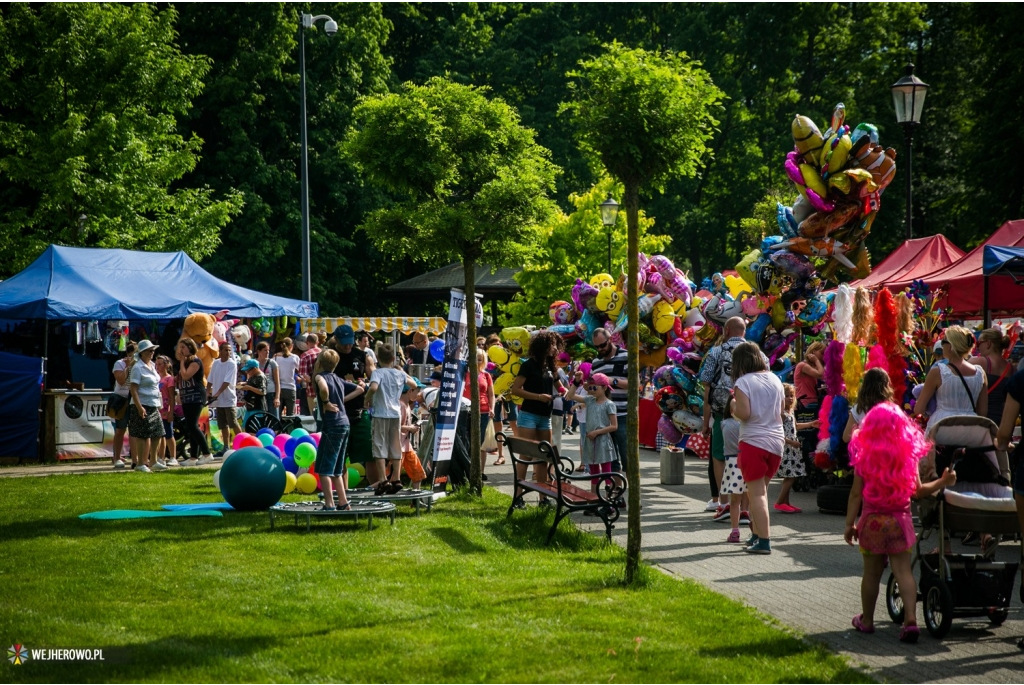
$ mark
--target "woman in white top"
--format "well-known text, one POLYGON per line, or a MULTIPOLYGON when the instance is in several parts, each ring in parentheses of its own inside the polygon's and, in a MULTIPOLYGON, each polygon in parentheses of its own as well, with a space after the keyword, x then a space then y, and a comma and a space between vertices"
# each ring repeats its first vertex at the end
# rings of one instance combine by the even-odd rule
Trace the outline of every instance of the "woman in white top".
POLYGON ((732 352, 731 369, 735 398, 732 414, 740 423, 738 465, 748 489, 752 534, 745 551, 754 554, 771 554, 767 490, 769 482, 780 466, 785 443, 782 413, 784 390, 781 382, 768 368, 766 359, 756 344, 747 341, 736 346, 732 352))
POLYGON ((929 371, 914 410, 915 415, 923 414, 934 395, 937 404, 936 411, 929 417, 926 429, 926 435, 939 420, 952 416, 975 415, 986 416, 988 402, 987 391, 987 378, 984 370, 967 362, 966 359, 974 347, 974 338, 969 330, 960 326, 952 326, 946 329, 942 347, 946 364, 937 364, 929 371))
POLYGON ((267 411, 280 419, 281 395, 281 388, 279 366, 275 359, 270 358, 270 346, 268 342, 262 341, 257 344, 255 350, 259 367, 267 379, 266 396, 267 411))
POLYGON ((299 355, 292 354, 293 342, 290 338, 285 338, 280 342, 282 352, 274 357, 278 367, 278 381, 280 405, 280 415, 295 415, 296 387, 295 377, 299 363, 299 355))
POLYGON ((129 431, 135 457, 137 461, 136 470, 149 473, 151 469, 166 470, 166 466, 157 462, 157 458, 160 442, 164 435, 164 430, 160 413, 162 401, 159 385, 160 377, 152 361, 157 348, 150 340, 143 340, 138 345, 138 350, 129 377, 132 402, 129 408, 129 431))

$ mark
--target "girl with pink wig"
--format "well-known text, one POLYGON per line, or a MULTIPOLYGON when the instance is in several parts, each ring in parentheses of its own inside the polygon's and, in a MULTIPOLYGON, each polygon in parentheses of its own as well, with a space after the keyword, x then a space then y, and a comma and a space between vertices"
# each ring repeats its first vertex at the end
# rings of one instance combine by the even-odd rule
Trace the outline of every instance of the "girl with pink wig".
MULTIPOLYGON (((886 557, 888 557, 903 597, 916 598, 917 589, 912 571, 910 551, 916 540, 910 509, 910 499, 926 497, 956 482, 956 475, 947 468, 940 478, 927 484, 921 484, 917 463, 928 452, 930 445, 914 422, 895 403, 886 401, 876 405, 867 412, 849 444, 850 462, 856 474, 849 500, 844 537, 849 545, 858 540, 864 563, 861 591, 863 613, 854 617, 851 624, 862 633, 874 633, 873 617, 886 557)), ((916 601, 904 602, 904 624, 899 635, 899 641, 913 643, 920 637, 916 619, 916 601)))

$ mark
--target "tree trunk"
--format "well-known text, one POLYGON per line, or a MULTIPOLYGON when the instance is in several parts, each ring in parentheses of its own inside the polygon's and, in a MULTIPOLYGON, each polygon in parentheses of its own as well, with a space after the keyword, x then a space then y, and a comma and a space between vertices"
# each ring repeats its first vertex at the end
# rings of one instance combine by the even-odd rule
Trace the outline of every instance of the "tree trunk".
POLYGON ((477 380, 478 370, 476 348, 477 328, 475 318, 475 259, 467 255, 463 261, 465 284, 465 309, 467 320, 468 373, 470 388, 471 409, 470 416, 470 491, 478 495, 482 495, 482 482, 480 462, 480 451, 482 440, 480 433, 480 405, 479 386, 477 380))
POLYGON ((625 582, 630 585, 638 578, 641 556, 639 445, 639 344, 638 325, 639 321, 637 284, 638 270, 638 229, 639 189, 636 184, 626 182, 624 203, 627 211, 627 254, 628 260, 626 313, 628 317, 627 336, 628 371, 627 456, 627 496, 628 500, 626 561, 625 582))

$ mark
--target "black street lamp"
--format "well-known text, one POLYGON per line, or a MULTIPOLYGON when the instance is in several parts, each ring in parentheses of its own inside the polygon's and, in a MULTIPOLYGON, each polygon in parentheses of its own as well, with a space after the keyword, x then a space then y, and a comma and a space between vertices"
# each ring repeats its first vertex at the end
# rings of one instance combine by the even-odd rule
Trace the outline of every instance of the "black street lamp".
POLYGON ((903 128, 906 144, 906 239, 912 239, 912 142, 914 130, 920 123, 926 94, 929 86, 922 81, 913 74, 914 66, 911 62, 906 65, 906 75, 891 86, 896 114, 897 121, 903 128))
POLYGON ((299 30, 299 46, 301 129, 301 241, 302 263, 302 298, 307 301, 311 300, 310 228, 308 190, 308 156, 305 65, 304 34, 305 30, 313 27, 317 21, 325 20, 324 30, 329 36, 335 34, 338 29, 337 23, 327 15, 314 16, 310 14, 302 13, 299 30))
POLYGON ((619 205, 609 193, 607 198, 600 206, 602 222, 606 230, 608 245, 608 258, 607 265, 608 273, 611 274, 612 254, 612 230, 616 222, 619 205))

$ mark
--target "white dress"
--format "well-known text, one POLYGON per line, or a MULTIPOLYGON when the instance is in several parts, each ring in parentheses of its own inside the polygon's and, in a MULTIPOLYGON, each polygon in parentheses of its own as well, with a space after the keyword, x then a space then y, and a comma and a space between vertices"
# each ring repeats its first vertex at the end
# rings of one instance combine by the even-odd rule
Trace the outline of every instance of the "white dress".
POLYGON ((973 376, 964 375, 963 379, 970 390, 970 397, 956 370, 948 364, 939 364, 941 383, 936 392, 936 410, 929 418, 927 425, 926 432, 941 419, 954 416, 974 415, 976 403, 982 391, 984 380, 984 371, 977 367, 973 376))

